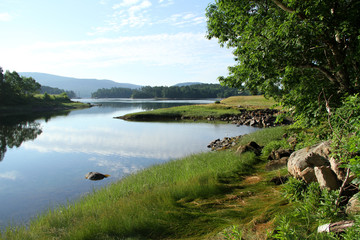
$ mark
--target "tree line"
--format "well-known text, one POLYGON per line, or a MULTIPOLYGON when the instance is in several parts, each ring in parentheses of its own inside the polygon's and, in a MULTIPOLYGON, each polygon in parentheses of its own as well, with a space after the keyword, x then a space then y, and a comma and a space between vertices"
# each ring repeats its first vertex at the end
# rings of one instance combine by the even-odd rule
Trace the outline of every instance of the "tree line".
POLYGON ((189 99, 212 98, 225 98, 230 96, 243 95, 248 95, 248 92, 239 92, 238 89, 225 86, 221 86, 220 84, 194 84, 196 85, 180 86, 173 86, 169 87, 165 86, 157 86, 153 87, 149 86, 145 86, 139 89, 121 88, 116 88, 104 89, 106 88, 98 89, 96 92, 92 93, 92 98, 176 98, 189 99))
POLYGON ((15 71, 11 72, 7 70, 4 75, 2 68, 0 66, 0 105, 15 105, 23 103, 28 98, 39 92, 41 85, 37 82, 31 77, 27 77, 21 76, 15 71))
POLYGON ((41 94, 46 94, 44 93, 58 95, 64 93, 70 98, 75 98, 77 97, 74 91, 61 89, 57 88, 55 88, 47 86, 41 86, 40 91, 41 94))
POLYGON ((31 77, 20 76, 16 71, 10 72, 8 69, 4 74, 2 67, 0 67, 0 106, 6 106, 19 105, 27 103, 34 99, 34 95, 40 93, 47 94, 63 94, 66 98, 71 97, 69 98, 76 97, 75 93, 72 91, 66 91, 62 89, 54 88, 45 86, 41 86, 36 80, 31 77))

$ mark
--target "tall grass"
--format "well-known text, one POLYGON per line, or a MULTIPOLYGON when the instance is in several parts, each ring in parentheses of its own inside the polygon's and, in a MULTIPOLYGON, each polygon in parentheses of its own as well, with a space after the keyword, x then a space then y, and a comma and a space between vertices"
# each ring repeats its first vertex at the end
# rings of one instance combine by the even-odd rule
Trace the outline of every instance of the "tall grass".
MULTIPOLYGON (((234 190, 234 186, 228 183, 232 181, 239 181, 241 176, 252 172, 258 160, 252 152, 238 155, 231 151, 222 152, 210 152, 193 155, 182 159, 151 167, 131 175, 120 181, 86 196, 74 203, 62 206, 55 210, 51 210, 31 221, 28 227, 10 227, 3 232, 2 237, 6 239, 139 239, 159 239, 163 238, 170 239, 198 239, 208 235, 213 235, 238 220, 241 216, 248 217, 246 211, 242 213, 236 208, 224 208, 216 205, 216 200, 199 208, 201 200, 220 197, 234 190)), ((277 129, 267 129, 260 131, 269 137, 268 141, 278 139, 282 132, 277 129)), ((261 138, 261 134, 255 138, 261 138)), ((262 144, 266 144, 265 139, 262 144)))
POLYGON ((273 99, 267 99, 262 95, 259 95, 255 96, 233 96, 225 99, 220 102, 222 103, 231 106, 241 106, 245 108, 253 109, 272 108, 276 103, 277 102, 273 99))

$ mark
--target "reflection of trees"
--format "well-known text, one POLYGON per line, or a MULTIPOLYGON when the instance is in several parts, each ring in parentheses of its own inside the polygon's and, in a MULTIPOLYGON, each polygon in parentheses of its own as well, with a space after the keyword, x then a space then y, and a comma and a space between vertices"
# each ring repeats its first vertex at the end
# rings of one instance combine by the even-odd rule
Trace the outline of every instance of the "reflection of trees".
POLYGON ((40 123, 35 122, 34 120, 30 121, 22 121, 11 119, 5 119, 1 118, 0 125, 0 161, 2 161, 5 155, 7 148, 19 147, 24 141, 33 140, 43 132, 40 127, 40 123))

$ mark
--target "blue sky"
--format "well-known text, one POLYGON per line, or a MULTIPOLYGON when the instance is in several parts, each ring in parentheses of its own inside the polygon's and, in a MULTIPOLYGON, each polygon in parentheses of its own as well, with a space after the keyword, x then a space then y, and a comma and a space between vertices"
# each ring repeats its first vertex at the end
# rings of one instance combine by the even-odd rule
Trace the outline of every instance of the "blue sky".
POLYGON ((208 83, 218 83, 217 78, 221 75, 227 75, 227 67, 235 64, 230 50, 219 46, 216 39, 210 40, 205 39, 206 27, 205 8, 213 1, 207 0, 53 0, 0 0, 0 65, 5 70, 21 72, 41 72, 71 77, 85 78, 109 79, 119 82, 155 86, 170 86, 176 83, 194 81, 208 83))

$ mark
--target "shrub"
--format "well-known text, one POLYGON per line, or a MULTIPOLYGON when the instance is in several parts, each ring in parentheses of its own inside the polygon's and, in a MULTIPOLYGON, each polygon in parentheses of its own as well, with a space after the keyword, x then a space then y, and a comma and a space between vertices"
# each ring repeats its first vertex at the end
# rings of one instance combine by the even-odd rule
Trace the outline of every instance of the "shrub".
POLYGON ((284 187, 285 194, 289 200, 293 201, 293 209, 290 209, 285 215, 279 216, 275 223, 276 228, 272 236, 275 239, 338 239, 332 234, 326 234, 324 233, 318 234, 316 229, 320 225, 341 220, 344 216, 334 207, 338 195, 338 191, 329 191, 325 189, 321 190, 317 182, 307 185, 299 181, 291 178, 288 183, 284 187))
POLYGON ((329 118, 330 127, 333 129, 333 156, 342 162, 344 167, 349 168, 356 176, 355 182, 360 184, 360 115, 360 98, 358 94, 348 97, 340 108, 336 109, 335 114, 329 118))

